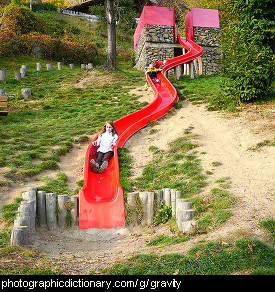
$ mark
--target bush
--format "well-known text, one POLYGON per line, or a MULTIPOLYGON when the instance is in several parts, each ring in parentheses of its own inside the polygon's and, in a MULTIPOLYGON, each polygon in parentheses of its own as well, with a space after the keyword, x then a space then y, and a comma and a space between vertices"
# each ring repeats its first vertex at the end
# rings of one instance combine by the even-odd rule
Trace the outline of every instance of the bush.
POLYGON ((46 27, 43 20, 39 19, 34 13, 24 6, 13 5, 9 5, 6 11, 0 30, 0 57, 15 56, 21 55, 32 56, 35 47, 41 47, 43 54, 43 59, 56 60, 65 63, 86 63, 91 62, 95 64, 99 53, 99 51, 95 43, 87 42, 82 40, 76 41, 72 41, 55 38, 45 34, 44 26, 46 27))
POLYGON ((272 44, 274 40, 274 23, 272 9, 269 9, 270 0, 259 1, 255 0, 250 1, 240 0, 233 0, 236 15, 240 15, 234 21, 223 30, 222 43, 222 48, 224 55, 224 64, 225 72, 230 79, 227 83, 227 93, 242 101, 250 101, 268 97, 272 91, 272 84, 274 68, 274 53, 272 49, 272 44))
POLYGON ((99 50, 94 43, 90 43, 83 41, 74 42, 64 41, 59 39, 51 38, 50 36, 41 34, 16 35, 11 38, 8 34, 2 34, 0 37, 0 56, 2 57, 24 55, 31 56, 35 47, 41 47, 43 54, 43 59, 55 60, 63 62, 68 64, 72 62, 77 63, 87 63, 89 62, 96 63, 96 60, 99 54, 99 50))

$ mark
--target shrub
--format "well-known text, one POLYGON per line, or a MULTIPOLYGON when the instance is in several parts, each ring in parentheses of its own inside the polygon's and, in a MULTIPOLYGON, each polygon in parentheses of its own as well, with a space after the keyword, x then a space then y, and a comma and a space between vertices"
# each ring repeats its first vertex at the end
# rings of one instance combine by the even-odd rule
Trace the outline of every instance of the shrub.
POLYGON ((222 45, 222 49, 225 57, 224 62, 225 72, 230 79, 227 83, 227 93, 237 98, 241 101, 250 101, 268 97, 271 93, 274 68, 273 50, 274 36, 274 22, 272 9, 269 9, 270 0, 259 1, 255 0, 250 1, 240 0, 233 0, 234 6, 234 10, 238 16, 223 30, 222 45))

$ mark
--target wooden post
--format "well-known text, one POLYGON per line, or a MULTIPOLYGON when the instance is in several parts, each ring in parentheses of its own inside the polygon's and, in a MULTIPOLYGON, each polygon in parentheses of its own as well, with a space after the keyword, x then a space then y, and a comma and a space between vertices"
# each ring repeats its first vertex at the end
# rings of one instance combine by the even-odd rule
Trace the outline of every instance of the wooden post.
POLYGON ((58 226, 62 229, 66 227, 66 217, 68 213, 64 206, 66 202, 70 199, 68 195, 59 195, 57 196, 58 210, 58 226))
POLYGON ((42 64, 40 63, 36 63, 37 72, 38 71, 42 71, 42 64))
POLYGON ((29 88, 23 88, 22 90, 21 88, 21 92, 23 96, 23 97, 28 98, 29 98, 29 97, 31 94, 31 89, 29 88))
POLYGON ((46 192, 44 191, 38 191, 37 196, 37 214, 38 222, 37 222, 40 227, 45 227, 47 226, 46 213, 46 192))
POLYGON ((57 224, 57 194, 55 193, 46 193, 46 209, 47 227, 51 230, 56 229, 58 225, 57 224))
POLYGON ((53 69, 53 65, 51 64, 46 64, 46 67, 48 71, 54 70, 53 69))
POLYGON ((154 209, 153 211, 154 199, 154 193, 152 192, 140 192, 139 195, 141 202, 143 210, 143 214, 142 223, 144 225, 149 225, 153 223, 154 209))
POLYGON ((61 62, 57 62, 57 64, 58 70, 62 70, 62 63, 61 62))
POLYGON ((194 79, 194 66, 192 60, 189 64, 189 68, 190 76, 191 79, 194 79))
POLYGON ((0 70, 0 80, 2 81, 6 81, 6 71, 4 70, 0 70))
POLYGON ((24 71, 25 70, 26 73, 28 70, 27 65, 22 65, 21 67, 24 71))
POLYGON ((29 240, 28 239, 28 230, 27 232, 28 227, 26 226, 17 226, 17 227, 13 229, 11 233, 11 237, 10 241, 11 245, 15 245, 22 246, 28 244, 29 240))
POLYGON ((79 212, 79 197, 75 195, 71 197, 71 201, 74 203, 74 207, 71 211, 71 213, 72 219, 74 224, 78 224, 79 212))
POLYGON ((202 61, 201 57, 198 57, 199 69, 199 74, 202 75, 202 61))
POLYGON ((168 188, 164 188, 163 191, 163 204, 166 205, 171 206, 171 198, 170 189, 168 188))
POLYGON ((172 216, 175 216, 176 214, 176 199, 181 197, 181 193, 180 191, 176 191, 176 189, 171 189, 171 202, 172 212, 172 216))
POLYGON ((21 73, 19 72, 15 72, 15 79, 19 81, 21 81, 21 73))
POLYGON ((195 74, 198 74, 197 61, 197 59, 194 59, 193 61, 195 74))
POLYGON ((21 78, 24 78, 27 71, 25 67, 21 67, 20 70, 21 78))

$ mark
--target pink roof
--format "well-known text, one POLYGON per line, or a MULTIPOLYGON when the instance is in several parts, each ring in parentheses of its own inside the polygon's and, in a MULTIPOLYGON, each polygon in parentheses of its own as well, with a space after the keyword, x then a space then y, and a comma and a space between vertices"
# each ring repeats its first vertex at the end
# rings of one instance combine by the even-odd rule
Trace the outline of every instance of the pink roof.
POLYGON ((209 27, 218 28, 220 27, 219 22, 219 15, 218 10, 209 9, 191 8, 192 20, 193 27, 209 27))
POLYGON ((170 8, 165 7, 153 6, 144 6, 139 22, 134 35, 134 47, 136 47, 139 38, 142 30, 145 24, 158 25, 175 26, 174 8, 168 9, 170 8))

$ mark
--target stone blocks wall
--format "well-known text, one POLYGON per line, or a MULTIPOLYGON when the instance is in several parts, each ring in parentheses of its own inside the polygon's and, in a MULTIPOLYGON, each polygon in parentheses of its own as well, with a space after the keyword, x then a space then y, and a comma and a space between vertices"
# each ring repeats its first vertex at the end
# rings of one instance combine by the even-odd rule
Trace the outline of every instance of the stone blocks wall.
POLYGON ((137 69, 144 70, 151 63, 156 60, 160 60, 159 61, 172 58, 174 57, 174 46, 173 48, 174 40, 174 27, 172 26, 147 25, 146 25, 145 25, 141 33, 137 46, 135 50, 135 61, 136 63, 135 68, 137 69))
POLYGON ((201 46, 203 49, 204 53, 202 57, 202 73, 206 75, 212 74, 216 74, 220 73, 220 62, 222 55, 221 51, 219 48, 218 38, 219 38, 221 33, 219 28, 196 27, 194 27, 193 30, 194 38, 194 42, 201 46))

